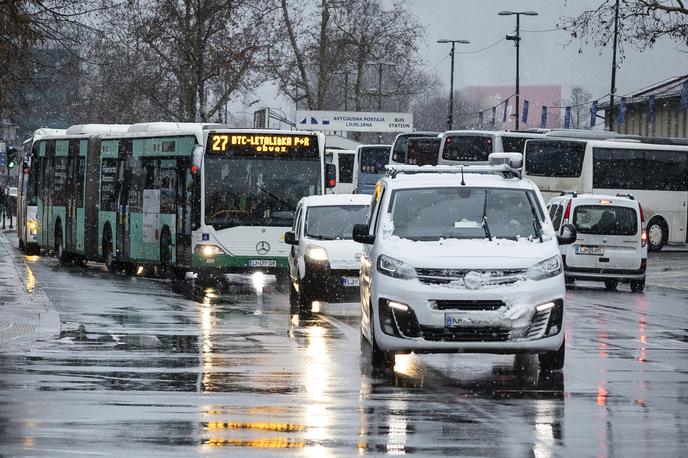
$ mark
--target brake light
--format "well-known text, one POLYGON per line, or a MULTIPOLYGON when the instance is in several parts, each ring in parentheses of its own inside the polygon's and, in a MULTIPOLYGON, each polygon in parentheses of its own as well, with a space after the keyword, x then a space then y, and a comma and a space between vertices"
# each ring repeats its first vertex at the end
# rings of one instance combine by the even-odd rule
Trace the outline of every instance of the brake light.
POLYGON ((644 247, 646 246, 648 237, 647 235, 647 231, 644 229, 642 229, 641 234, 641 246, 644 247))
POLYGON ((639 203, 639 209, 640 213, 641 223, 643 223, 645 222, 644 213, 641 205, 639 203))
POLYGON ((566 207, 564 214, 564 222, 565 224, 568 223, 570 216, 572 200, 569 200, 566 207))
POLYGON ((336 184, 336 180, 333 178, 329 180, 329 186, 330 188, 334 188, 336 184))
POLYGON ((199 169, 198 166, 194 165, 191 166, 191 171, 193 174, 197 173, 199 169))
POLYGON ((610 200, 599 200, 599 203, 604 205, 608 205, 612 204, 612 201, 610 200))

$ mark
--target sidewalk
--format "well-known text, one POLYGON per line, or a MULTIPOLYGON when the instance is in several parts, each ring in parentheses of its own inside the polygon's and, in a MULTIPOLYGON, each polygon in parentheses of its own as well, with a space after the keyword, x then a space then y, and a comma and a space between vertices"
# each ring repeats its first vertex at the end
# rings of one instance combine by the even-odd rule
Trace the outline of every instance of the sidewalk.
POLYGON ((15 249, 11 240, 16 240, 9 230, 4 232, 0 229, 0 353, 9 348, 11 342, 29 339, 47 339, 59 333, 60 327, 60 321, 58 312, 52 305, 46 294, 37 284, 33 273, 23 260, 23 256, 15 249))

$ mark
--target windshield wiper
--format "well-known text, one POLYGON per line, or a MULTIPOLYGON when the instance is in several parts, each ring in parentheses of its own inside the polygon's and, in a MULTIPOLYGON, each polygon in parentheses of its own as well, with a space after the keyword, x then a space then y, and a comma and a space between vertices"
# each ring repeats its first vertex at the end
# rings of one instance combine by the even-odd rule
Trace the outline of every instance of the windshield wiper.
POLYGON ((543 239, 541 227, 540 228, 539 222, 535 216, 534 216, 532 220, 534 231, 535 229, 536 238, 537 236, 542 244, 544 241, 543 239))
POLYGON ((314 239, 323 240, 337 240, 338 238, 339 237, 333 236, 317 235, 311 234, 307 234, 307 236, 314 239))
POLYGON ((489 228, 488 222, 486 214, 487 204, 487 190, 485 190, 485 195, 483 207, 482 224, 485 234, 489 241, 492 241, 492 237, 491 232, 489 228))
POLYGON ((293 211, 295 211, 296 207, 294 206, 289 202, 271 193, 262 187, 256 184, 256 186, 258 189, 274 199, 286 205, 293 211))

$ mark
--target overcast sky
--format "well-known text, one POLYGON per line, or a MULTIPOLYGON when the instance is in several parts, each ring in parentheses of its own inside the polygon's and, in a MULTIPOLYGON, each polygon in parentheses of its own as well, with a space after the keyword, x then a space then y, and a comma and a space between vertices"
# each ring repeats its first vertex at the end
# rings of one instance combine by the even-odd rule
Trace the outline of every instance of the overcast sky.
MULTIPOLYGON (((500 10, 536 10, 540 15, 533 17, 522 17, 521 66, 521 85, 562 85, 565 99, 571 86, 581 85, 596 98, 608 93, 610 85, 611 50, 588 47, 579 55, 579 42, 569 43, 568 33, 554 30, 561 16, 575 16, 584 10, 596 7, 603 0, 407 0, 408 8, 426 28, 426 38, 419 44, 427 71, 437 74, 448 90, 450 63, 448 56, 450 45, 435 43, 439 39, 469 39, 470 45, 457 45, 455 87, 460 88, 466 85, 512 85, 515 79, 515 51, 513 42, 502 41, 505 35, 515 30, 515 16, 497 16, 500 10), (473 52, 494 44, 491 48, 478 52, 473 52)), ((642 53, 627 45, 625 51, 625 58, 617 74, 618 95, 623 95, 667 78, 688 73, 688 54, 671 42, 665 41, 642 53)), ((282 108, 290 118, 295 107, 281 97, 276 97, 276 88, 267 85, 256 93, 261 102, 249 108, 239 102, 232 104, 231 112, 252 111, 259 107, 270 106, 282 108)))

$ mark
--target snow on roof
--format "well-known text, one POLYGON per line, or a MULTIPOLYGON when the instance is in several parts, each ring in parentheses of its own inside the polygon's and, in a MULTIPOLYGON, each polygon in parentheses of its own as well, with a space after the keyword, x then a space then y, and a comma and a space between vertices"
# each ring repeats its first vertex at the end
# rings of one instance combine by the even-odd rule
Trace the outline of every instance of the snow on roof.
MULTIPOLYGON (((423 174, 400 174, 392 179, 387 177, 383 179, 393 188, 439 187, 460 186, 461 180, 461 173, 425 173, 423 174)), ((471 173, 467 166, 464 175, 464 180, 467 187, 493 187, 523 189, 533 189, 535 186, 529 179, 505 178, 500 174, 484 173, 471 173)))
MULTIPOLYGON (((74 125, 69 127, 64 134, 69 135, 103 134, 125 133, 130 126, 122 124, 82 124, 80 125, 74 125)), ((56 133, 54 135, 58 135, 61 133, 56 133)))
POLYGON ((345 205, 369 205, 371 201, 371 196, 367 194, 328 194, 326 195, 316 195, 303 198, 303 203, 308 206, 322 206, 345 205))
POLYGON ((216 124, 192 123, 162 122, 152 122, 150 123, 138 123, 130 126, 127 132, 130 133, 164 132, 168 132, 181 130, 186 131, 202 130, 205 128, 210 128, 219 127, 222 125, 216 124))
POLYGON ((519 137, 538 137, 545 134, 542 132, 527 132, 509 131, 499 130, 495 131, 487 130, 454 130, 450 131, 447 131, 440 135, 445 138, 449 136, 464 135, 469 136, 473 135, 474 136, 482 135, 487 136, 503 136, 505 135, 519 137))

